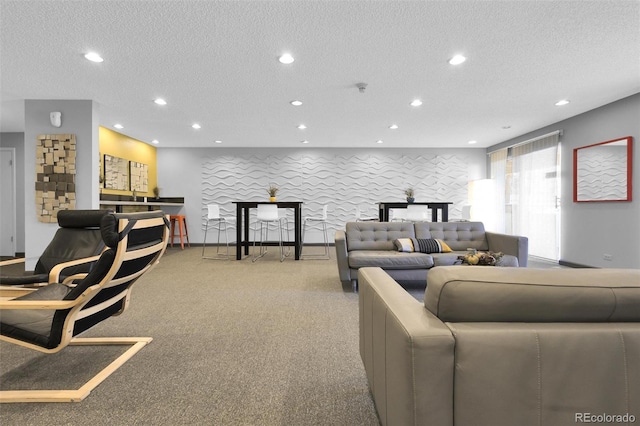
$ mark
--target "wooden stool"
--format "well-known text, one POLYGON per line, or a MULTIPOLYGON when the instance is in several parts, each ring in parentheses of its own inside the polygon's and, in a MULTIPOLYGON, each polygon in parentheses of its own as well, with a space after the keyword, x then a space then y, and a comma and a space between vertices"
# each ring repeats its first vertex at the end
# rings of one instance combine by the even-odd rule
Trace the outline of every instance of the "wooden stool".
POLYGON ((189 248, 190 246, 186 221, 186 215, 170 215, 171 231, 170 229, 171 237, 171 247, 173 247, 175 237, 180 237, 180 242, 181 248, 184 249, 184 241, 185 237, 189 248), (176 221, 178 225, 178 236, 175 232, 176 225, 176 221))

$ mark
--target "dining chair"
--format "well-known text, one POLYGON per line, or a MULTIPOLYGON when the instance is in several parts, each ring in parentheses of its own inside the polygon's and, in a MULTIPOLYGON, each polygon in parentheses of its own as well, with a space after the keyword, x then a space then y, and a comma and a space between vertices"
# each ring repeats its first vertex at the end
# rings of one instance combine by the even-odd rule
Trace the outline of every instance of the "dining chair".
POLYGON ((217 260, 222 259, 228 259, 229 253, 229 244, 227 232, 227 226, 233 227, 234 218, 228 217, 222 217, 220 213, 220 206, 217 204, 209 204, 207 207, 207 220, 205 230, 202 253, 202 259, 213 259, 217 260), (210 228, 217 230, 216 257, 205 257, 205 253, 207 234, 210 228), (226 246, 226 257, 222 257, 219 253, 220 243, 220 234, 224 232, 224 242, 226 246))
POLYGON ((389 209, 389 219, 391 222, 404 221, 406 220, 407 214, 407 209, 403 208, 391 208, 393 209, 389 209))
POLYGON ((355 206, 355 217, 356 221, 376 221, 380 220, 378 216, 369 216, 363 215, 359 206, 355 206))
POLYGON ((302 257, 307 258, 326 259, 330 259, 330 253, 327 227, 328 209, 328 205, 324 204, 321 216, 307 216, 304 218, 300 252, 302 257), (307 226, 311 227, 318 226, 322 228, 324 239, 324 254, 310 254, 304 255, 303 252, 305 235, 306 235, 307 226))
POLYGON ((264 247, 264 243, 268 241, 270 225, 276 223, 279 236, 280 258, 280 262, 284 261, 285 257, 283 242, 283 225, 285 220, 280 215, 278 209, 277 204, 258 204, 257 208, 256 221, 254 229, 253 248, 253 255, 252 262, 256 261, 267 253, 267 249, 264 247), (260 234, 260 245, 259 254, 256 256, 256 243, 257 241, 256 234, 259 230, 260 234))
POLYGON ((428 221, 428 209, 426 206, 422 205, 409 204, 406 209, 406 221, 418 222, 421 221, 428 221))

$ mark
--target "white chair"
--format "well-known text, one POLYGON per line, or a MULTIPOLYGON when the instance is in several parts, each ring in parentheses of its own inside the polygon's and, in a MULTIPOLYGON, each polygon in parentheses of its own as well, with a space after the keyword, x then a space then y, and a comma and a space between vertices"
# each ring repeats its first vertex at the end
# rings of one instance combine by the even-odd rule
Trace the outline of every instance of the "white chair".
POLYGON ((366 216, 362 215, 361 211, 359 206, 355 206, 355 215, 356 221, 377 221, 380 219, 376 216, 366 216))
POLYGON ((302 238, 300 251, 302 256, 302 251, 304 247, 304 241, 306 233, 307 227, 308 226, 312 227, 317 226, 321 227, 324 237, 324 253, 316 255, 305 255, 302 257, 308 258, 330 259, 330 253, 328 236, 327 229, 327 219, 328 205, 324 205, 322 211, 322 216, 308 216, 304 218, 303 225, 302 238))
POLYGON ((461 217, 461 221, 470 221, 471 219, 471 205, 464 205, 462 206, 461 217))
MULTIPOLYGON (((291 229, 292 225, 295 225, 294 221, 289 219, 288 213, 290 212, 290 209, 282 208, 278 208, 278 215, 286 231, 287 241, 292 242, 291 235, 291 229)), ((285 257, 288 257, 290 254, 290 246, 286 246, 285 251, 285 257)), ((295 233, 295 228, 294 231, 295 233)))
POLYGON ((428 215, 428 209, 426 206, 422 205, 409 204, 406 209, 406 221, 417 222, 423 221, 427 221, 428 215))
POLYGON ((226 248, 226 257, 228 260, 229 252, 229 244, 227 232, 227 226, 229 223, 232 227, 233 218, 229 218, 221 217, 220 212, 220 208, 218 204, 209 204, 207 207, 207 223, 206 223, 204 239, 203 243, 202 258, 211 259, 216 259, 220 258, 205 257, 205 253, 207 234, 210 227, 212 227, 217 230, 217 236, 216 255, 220 256, 219 252, 220 244, 220 234, 224 233, 226 248))
POLYGON ((258 204, 257 209, 256 221, 254 231, 253 251, 254 253, 252 262, 254 262, 268 253, 263 243, 268 241, 269 233, 270 224, 276 224, 279 235, 280 259, 281 263, 285 258, 285 254, 283 244, 283 225, 286 219, 281 218, 277 205, 278 204, 258 204), (256 233, 259 229, 260 235, 260 247, 259 254, 256 256, 256 233))
POLYGON ((407 209, 403 208, 397 208, 395 209, 389 209, 389 219, 391 222, 402 221, 406 221, 407 213, 407 209))

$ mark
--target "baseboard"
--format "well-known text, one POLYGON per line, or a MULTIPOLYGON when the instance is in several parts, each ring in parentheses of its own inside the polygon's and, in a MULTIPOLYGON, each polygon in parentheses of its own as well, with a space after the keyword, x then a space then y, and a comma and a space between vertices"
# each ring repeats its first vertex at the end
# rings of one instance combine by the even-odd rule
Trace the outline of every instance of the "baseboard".
POLYGON ((564 260, 561 259, 558 261, 559 265, 560 265, 573 268, 597 268, 589 265, 580 264, 564 260))

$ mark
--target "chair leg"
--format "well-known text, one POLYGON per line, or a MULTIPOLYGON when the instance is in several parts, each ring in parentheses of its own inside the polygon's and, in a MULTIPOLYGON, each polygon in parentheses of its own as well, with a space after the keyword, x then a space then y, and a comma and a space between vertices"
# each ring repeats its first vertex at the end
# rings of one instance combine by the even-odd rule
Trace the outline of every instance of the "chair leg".
POLYGON ((216 256, 214 257, 206 257, 205 254, 206 242, 207 234, 209 227, 210 227, 208 222, 205 229, 205 233, 203 245, 202 256, 203 259, 220 260, 229 260, 229 248, 227 232, 226 227, 226 221, 222 220, 216 220, 217 224, 216 230, 217 230, 216 256), (222 226, 224 225, 225 240, 226 246, 226 256, 219 253, 220 243, 220 235, 222 231, 222 226))
MULTIPOLYGON (((330 252, 328 236, 327 227, 327 222, 325 221, 319 222, 321 221, 311 221, 310 225, 317 224, 321 224, 324 238, 324 254, 308 254, 302 255, 302 246, 301 249, 301 258, 314 259, 330 259, 330 252)), ((304 221, 303 227, 302 244, 304 243, 304 239, 306 231, 307 221, 304 221)))
POLYGON ((120 338, 116 337, 80 338, 77 337, 72 339, 69 345, 126 345, 130 347, 115 360, 78 389, 58 390, 12 390, 0 391, 0 403, 17 402, 79 402, 86 398, 90 393, 94 389, 127 361, 148 344, 152 341, 152 337, 124 337, 120 338))

